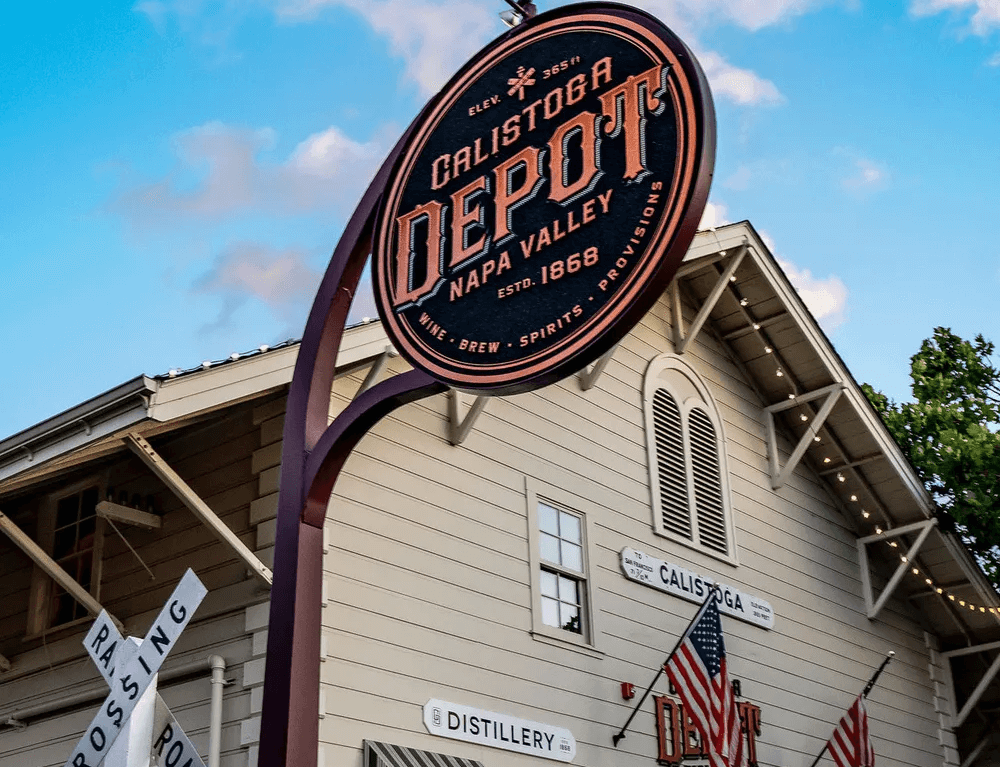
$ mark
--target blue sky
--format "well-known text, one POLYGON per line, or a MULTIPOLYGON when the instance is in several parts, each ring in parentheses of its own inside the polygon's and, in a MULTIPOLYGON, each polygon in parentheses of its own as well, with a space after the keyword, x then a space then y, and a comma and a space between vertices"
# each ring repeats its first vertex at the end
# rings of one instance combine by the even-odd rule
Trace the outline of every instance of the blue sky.
MULTIPOLYGON (((383 156, 422 104, 470 54, 502 31, 499 0, 152 0, 139 2, 16 4, 6 9, 0 37, 0 313, 4 352, 0 370, 0 436, 12 434, 140 373, 159 374, 299 335, 321 272, 352 207, 383 156)), ((988 234, 999 213, 1000 9, 993 0, 652 0, 638 4, 660 16, 695 49, 712 83, 718 116, 719 148, 709 216, 718 222, 749 219, 766 237, 858 380, 870 382, 898 399, 908 395, 908 358, 937 324, 1000 341, 998 247, 988 234)))

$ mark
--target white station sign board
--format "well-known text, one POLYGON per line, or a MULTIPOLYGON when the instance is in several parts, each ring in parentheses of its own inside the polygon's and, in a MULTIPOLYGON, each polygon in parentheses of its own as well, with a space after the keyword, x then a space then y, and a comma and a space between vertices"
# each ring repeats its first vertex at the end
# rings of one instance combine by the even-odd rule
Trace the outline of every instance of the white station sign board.
MULTIPOLYGON (((88 652, 111 687, 111 691, 67 761, 64 767, 98 767, 107 755, 112 745, 127 723, 141 696, 153 681, 158 670, 207 593, 206 589, 192 570, 188 569, 140 644, 124 640, 106 613, 102 612, 84 641, 88 652)), ((157 701, 156 723, 160 734, 159 755, 154 747, 153 757, 159 760, 168 753, 170 764, 201 765, 201 759, 161 701, 157 701), (190 762, 181 762, 178 748, 184 750, 190 762)))
POLYGON ((576 753, 576 741, 572 734, 566 729, 502 714, 439 700, 430 699, 423 708, 424 725, 430 734, 564 762, 571 762, 576 753))
MULTIPOLYGON (((626 547, 620 553, 622 570, 629 579, 695 603, 702 603, 715 583, 713 579, 626 547)), ((722 592, 716 597, 719 612, 769 630, 774 627, 774 611, 767 601, 724 584, 718 584, 722 592)))

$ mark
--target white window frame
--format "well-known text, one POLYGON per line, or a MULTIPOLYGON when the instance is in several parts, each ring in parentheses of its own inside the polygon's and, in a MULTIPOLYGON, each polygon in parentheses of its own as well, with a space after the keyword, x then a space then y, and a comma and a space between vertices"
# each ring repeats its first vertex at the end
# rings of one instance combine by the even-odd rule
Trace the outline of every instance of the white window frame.
POLYGON ((676 355, 664 354, 651 359, 644 377, 643 400, 653 522, 653 529, 656 534, 734 566, 738 565, 738 558, 726 450, 726 439, 722 420, 715 401, 704 382, 692 366, 676 355), (676 402, 680 415, 689 510, 692 535, 690 539, 665 528, 661 504, 659 468, 657 453, 653 400, 658 389, 664 389, 676 402), (698 524, 690 444, 689 416, 696 407, 707 416, 715 431, 725 531, 728 553, 723 554, 698 542, 698 524), (683 396, 671 379, 678 375, 683 376, 696 393, 683 396))
POLYGON ((574 647, 596 649, 598 636, 597 617, 594 607, 594 595, 595 589, 590 564, 590 548, 594 539, 592 516, 584 511, 580 499, 534 478, 526 477, 526 493, 531 594, 532 636, 537 639, 554 640, 574 647), (581 633, 546 625, 542 619, 542 609, 540 579, 542 568, 559 573, 560 567, 541 559, 538 507, 540 502, 577 517, 580 521, 583 573, 576 573, 568 570, 564 571, 579 581, 581 592, 581 633))
MULTIPOLYGON (((73 627, 94 619, 89 615, 59 624, 51 623, 50 618, 54 582, 40 567, 34 565, 29 595, 29 605, 26 634, 28 640, 51 632, 73 627)), ((43 497, 38 512, 37 542, 46 554, 53 555, 56 514, 59 501, 93 487, 97 488, 99 502, 105 498, 106 483, 103 477, 91 477, 61 488, 43 497)), ((90 595, 100 602, 100 596, 104 554, 105 520, 98 515, 95 520, 94 539, 92 554, 90 595)))

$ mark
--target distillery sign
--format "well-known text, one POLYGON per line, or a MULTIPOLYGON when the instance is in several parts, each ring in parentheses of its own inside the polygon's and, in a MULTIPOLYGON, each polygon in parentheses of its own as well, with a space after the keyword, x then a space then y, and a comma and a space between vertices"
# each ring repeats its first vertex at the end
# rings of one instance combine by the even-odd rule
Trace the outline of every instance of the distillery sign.
POLYGON ((572 734, 566 729, 546 724, 439 700, 433 699, 427 702, 423 709, 424 725, 430 734, 564 762, 571 762, 576 753, 576 742, 572 734))
POLYGON ((589 2, 537 16, 488 47, 462 69, 420 116, 386 186, 373 237, 373 266, 376 300, 384 325, 398 349, 415 366, 456 388, 498 394, 538 388, 576 371, 612 347, 652 305, 670 281, 695 232, 706 202, 714 157, 714 113, 703 74, 687 47, 656 19, 636 9, 589 2))

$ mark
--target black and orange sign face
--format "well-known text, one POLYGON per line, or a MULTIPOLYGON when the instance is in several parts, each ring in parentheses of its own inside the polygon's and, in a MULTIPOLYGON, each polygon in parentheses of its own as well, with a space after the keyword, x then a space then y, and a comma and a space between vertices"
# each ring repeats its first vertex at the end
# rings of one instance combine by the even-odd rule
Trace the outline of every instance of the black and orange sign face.
POLYGON ((692 238, 707 199, 714 154, 714 113, 702 72, 686 47, 657 20, 640 11, 597 3, 565 7, 534 19, 492 44, 466 65, 424 112, 388 183, 374 234, 373 262, 376 302, 391 339, 411 363, 454 387, 500 394, 535 389, 576 371, 616 344, 649 308, 670 281, 692 238))

